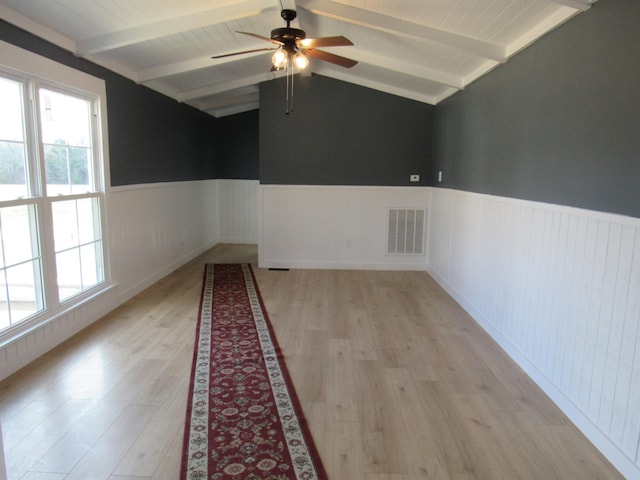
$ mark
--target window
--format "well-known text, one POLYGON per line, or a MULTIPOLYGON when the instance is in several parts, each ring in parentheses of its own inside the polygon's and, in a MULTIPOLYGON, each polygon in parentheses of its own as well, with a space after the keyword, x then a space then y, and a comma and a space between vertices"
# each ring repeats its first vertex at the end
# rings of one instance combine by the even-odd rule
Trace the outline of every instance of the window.
POLYGON ((104 192, 100 105, 102 100, 100 94, 0 65, 0 200, 0 337, 4 338, 75 305, 106 286, 106 274, 103 213, 105 200, 104 192))

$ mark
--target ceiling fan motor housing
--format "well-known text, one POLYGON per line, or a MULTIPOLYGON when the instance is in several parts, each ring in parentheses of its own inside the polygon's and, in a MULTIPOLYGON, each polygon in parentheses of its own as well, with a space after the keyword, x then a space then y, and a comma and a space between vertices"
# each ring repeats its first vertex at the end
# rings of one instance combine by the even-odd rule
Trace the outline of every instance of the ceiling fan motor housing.
POLYGON ((306 38, 306 34, 303 30, 294 28, 286 27, 281 28, 277 28, 271 31, 271 39, 279 41, 286 45, 290 44, 294 44, 299 40, 306 38))

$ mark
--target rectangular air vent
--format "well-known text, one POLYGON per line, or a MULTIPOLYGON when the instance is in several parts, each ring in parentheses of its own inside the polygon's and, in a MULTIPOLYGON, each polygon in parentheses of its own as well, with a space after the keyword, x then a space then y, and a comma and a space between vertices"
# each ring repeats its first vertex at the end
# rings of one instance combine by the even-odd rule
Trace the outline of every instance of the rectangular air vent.
POLYGON ((426 216, 426 209, 400 208, 388 208, 388 215, 387 242, 387 254, 392 255, 424 255, 424 244, 426 216))

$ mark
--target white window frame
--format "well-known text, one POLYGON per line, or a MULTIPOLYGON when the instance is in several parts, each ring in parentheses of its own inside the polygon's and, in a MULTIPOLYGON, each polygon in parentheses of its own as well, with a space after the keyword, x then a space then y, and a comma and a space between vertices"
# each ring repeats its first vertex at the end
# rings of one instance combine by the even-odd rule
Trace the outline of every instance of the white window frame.
MULTIPOLYGON (((44 272, 43 279, 46 302, 44 310, 0 333, 0 346, 6 344, 76 308, 113 287, 110 268, 107 223, 107 210, 110 181, 109 168, 107 115, 106 86, 104 80, 74 69, 0 40, 0 73, 10 78, 31 83, 32 87, 28 93, 32 102, 38 103, 36 91, 40 87, 83 98, 91 101, 94 118, 92 119, 95 187, 95 191, 85 194, 64 195, 65 200, 99 197, 103 257, 104 281, 63 301, 58 301, 55 256, 52 236, 50 231, 40 231, 42 267, 44 272)), ((44 217, 39 224, 48 226, 52 225, 51 212, 51 204, 62 198, 46 196, 45 185, 32 185, 31 189, 38 194, 30 199, 11 201, 10 204, 35 204, 39 214, 44 217)), ((27 130, 33 129, 34 122, 31 117, 38 114, 37 109, 31 108, 24 112, 27 117, 27 130)), ((26 134, 30 149, 41 149, 40 145, 34 145, 35 133, 26 134)), ((36 181, 31 177, 30 182, 36 181)))

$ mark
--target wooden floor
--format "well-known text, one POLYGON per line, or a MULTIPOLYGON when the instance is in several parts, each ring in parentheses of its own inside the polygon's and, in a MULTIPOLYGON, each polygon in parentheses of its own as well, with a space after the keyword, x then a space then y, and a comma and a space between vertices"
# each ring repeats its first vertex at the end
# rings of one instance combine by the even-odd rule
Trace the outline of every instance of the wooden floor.
MULTIPOLYGON (((528 378, 428 275, 422 272, 346 271, 299 270, 273 271, 255 268, 258 284, 325 467, 331 480, 484 479, 610 479, 622 478, 528 378)), ((257 262, 257 247, 220 245, 172 274, 42 358, 0 384, 0 408, 9 480, 176 480, 178 476, 196 320, 204 262, 257 262)))

